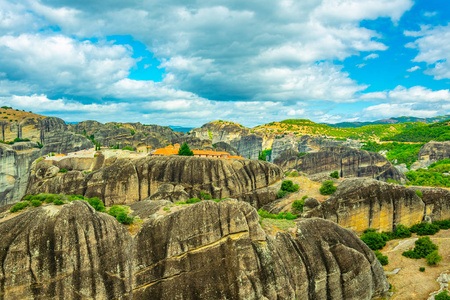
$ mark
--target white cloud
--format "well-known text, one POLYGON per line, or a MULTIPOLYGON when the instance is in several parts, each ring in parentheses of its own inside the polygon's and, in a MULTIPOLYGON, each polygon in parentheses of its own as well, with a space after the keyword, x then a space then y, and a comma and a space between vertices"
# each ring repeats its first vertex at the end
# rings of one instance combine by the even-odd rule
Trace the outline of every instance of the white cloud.
POLYGON ((413 66, 415 67, 411 67, 410 69, 407 69, 407 72, 413 72, 417 70, 422 69, 418 66, 413 66))
POLYGON ((437 26, 433 28, 429 27, 422 27, 420 31, 416 32, 405 32, 405 35, 409 36, 418 37, 415 41, 406 45, 409 48, 414 48, 419 51, 418 55, 412 60, 415 62, 426 62, 428 65, 428 69, 423 73, 434 76, 435 79, 450 79, 450 44, 446 41, 450 40, 450 25, 446 26, 437 26))
POLYGON ((436 11, 433 12, 425 12, 424 15, 426 17, 432 17, 438 14, 437 13, 436 11))
POLYGON ((381 104, 375 105, 363 109, 361 117, 366 118, 374 119, 387 118, 401 116, 431 117, 435 116, 439 114, 439 110, 433 109, 428 108, 424 109, 419 108, 416 103, 404 103, 400 104, 396 103, 385 103, 381 104))
POLYGON ((361 64, 357 64, 356 67, 361 68, 362 68, 367 65, 363 63, 361 64))
POLYGON ((370 54, 365 57, 364 56, 364 60, 375 59, 379 57, 379 55, 374 53, 373 53, 371 54, 370 54))

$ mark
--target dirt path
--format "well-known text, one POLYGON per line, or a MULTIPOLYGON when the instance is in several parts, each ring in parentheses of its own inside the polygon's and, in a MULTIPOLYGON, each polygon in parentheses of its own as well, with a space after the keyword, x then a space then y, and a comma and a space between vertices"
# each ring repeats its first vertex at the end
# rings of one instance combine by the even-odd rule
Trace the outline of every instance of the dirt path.
POLYGON ((391 272, 396 269, 400 269, 397 274, 391 274, 387 275, 388 281, 392 284, 394 293, 391 299, 401 300, 404 299, 428 299, 430 293, 439 290, 439 285, 436 280, 443 273, 450 273, 450 230, 442 230, 430 238, 432 242, 439 246, 439 253, 442 257, 442 261, 436 266, 428 266, 424 258, 419 260, 407 258, 402 256, 402 252, 413 248, 418 237, 414 236, 408 239, 389 241, 385 247, 381 252, 389 257, 389 264, 384 267, 385 271, 391 272), (425 272, 420 272, 419 267, 425 267, 425 272))

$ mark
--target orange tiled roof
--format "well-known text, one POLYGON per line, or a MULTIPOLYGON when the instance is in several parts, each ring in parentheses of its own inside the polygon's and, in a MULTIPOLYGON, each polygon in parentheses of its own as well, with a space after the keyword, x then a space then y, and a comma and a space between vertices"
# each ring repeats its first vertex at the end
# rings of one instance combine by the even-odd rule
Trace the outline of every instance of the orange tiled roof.
POLYGON ((158 149, 151 153, 154 155, 173 155, 178 154, 178 150, 166 148, 160 148, 162 149, 158 149))
POLYGON ((226 152, 219 151, 201 150, 193 150, 194 155, 207 155, 220 156, 222 155, 229 156, 230 154, 226 152))
POLYGON ((233 159, 245 159, 243 157, 239 156, 229 156, 226 158, 233 159))

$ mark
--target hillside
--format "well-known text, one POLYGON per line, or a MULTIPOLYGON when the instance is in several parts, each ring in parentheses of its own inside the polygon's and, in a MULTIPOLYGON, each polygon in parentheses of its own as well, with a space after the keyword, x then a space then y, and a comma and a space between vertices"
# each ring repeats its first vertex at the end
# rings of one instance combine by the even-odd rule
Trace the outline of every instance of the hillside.
POLYGON ((383 119, 370 122, 343 122, 332 124, 324 123, 327 125, 333 127, 341 128, 356 127, 360 127, 370 125, 379 125, 394 124, 412 122, 419 122, 428 124, 442 121, 450 119, 450 115, 442 115, 444 116, 439 116, 428 118, 421 118, 409 116, 404 116, 386 119, 383 119))
POLYGON ((395 134, 391 136, 387 136, 381 139, 387 141, 410 142, 428 142, 432 140, 437 141, 443 141, 450 140, 450 121, 446 120, 448 121, 444 121, 428 125, 405 129, 404 131, 395 134))
POLYGON ((289 119, 278 122, 273 122, 263 125, 257 126, 252 129, 255 131, 265 131, 280 135, 290 133, 297 135, 295 136, 307 135, 311 135, 315 136, 320 135, 337 138, 337 139, 348 138, 360 140, 377 140, 400 133, 407 129, 425 126, 424 124, 416 122, 417 123, 404 123, 384 125, 369 125, 356 128, 336 128, 324 124, 320 124, 304 119, 289 119))

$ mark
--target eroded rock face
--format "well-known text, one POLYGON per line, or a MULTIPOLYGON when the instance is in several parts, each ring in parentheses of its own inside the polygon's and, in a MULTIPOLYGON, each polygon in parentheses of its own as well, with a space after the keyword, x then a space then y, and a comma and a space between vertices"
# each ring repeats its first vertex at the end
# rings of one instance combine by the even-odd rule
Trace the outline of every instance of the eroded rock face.
POLYGON ((327 220, 317 219, 303 220, 297 223, 297 233, 293 235, 279 231, 275 237, 269 236, 262 230, 256 210, 244 202, 233 200, 225 200, 219 203, 205 201, 165 215, 158 214, 158 210, 168 202, 144 201, 132 206, 136 213, 147 217, 137 236, 131 237, 125 228, 108 215, 96 212, 85 203, 77 201, 59 208, 51 205, 32 210, 12 219, 0 223, 1 244, 0 261, 2 265, 0 279, 1 295, 7 298, 53 298, 76 299, 83 298, 168 299, 368 299, 385 294, 389 286, 381 266, 372 251, 354 234, 327 220))
POLYGON ((418 156, 420 161, 421 160, 430 160, 435 161, 445 159, 449 159, 450 157, 450 141, 439 142, 433 141, 431 141, 427 143, 420 149, 418 156))
POLYGON ((424 221, 430 221, 450 219, 450 191, 445 189, 440 188, 420 187, 411 187, 410 189, 414 191, 419 190, 421 191, 423 196, 422 199, 425 204, 425 214, 424 221))
POLYGON ((285 170, 296 169, 310 175, 323 173, 327 174, 338 170, 340 177, 368 177, 383 180, 392 179, 398 181, 405 180, 405 176, 401 173, 385 158, 380 154, 363 150, 354 149, 341 146, 343 147, 324 147, 318 152, 309 154, 299 157, 295 151, 290 150, 282 154, 273 162, 285 170))
POLYGON ((44 147, 41 150, 42 156, 52 152, 60 154, 65 154, 85 149, 89 149, 94 147, 94 144, 88 139, 85 136, 66 131, 59 131, 57 132, 48 133, 43 140, 44 147))
POLYGON ((393 231, 396 225, 401 224, 408 226, 421 222, 424 218, 424 213, 425 203, 417 195, 413 189, 409 189, 403 186, 395 184, 390 184, 371 179, 357 178, 344 180, 338 187, 336 192, 322 204, 306 213, 305 216, 309 216, 320 217, 331 220, 346 228, 352 229, 356 232, 361 232, 368 228, 372 228, 382 231, 393 231))
POLYGON ((277 187, 272 186, 280 180, 282 175, 282 170, 276 166, 267 162, 252 160, 227 160, 190 157, 171 156, 167 157, 145 157, 137 159, 117 159, 112 164, 105 163, 105 167, 87 174, 77 171, 71 171, 43 181, 39 175, 45 173, 48 166, 44 164, 33 174, 28 193, 33 194, 45 192, 70 194, 74 192, 90 197, 99 197, 108 205, 130 203, 143 200, 156 194, 155 199, 162 199, 162 195, 174 201, 180 201, 187 195, 191 198, 200 196, 200 191, 208 193, 215 199, 220 199, 224 197, 234 197, 248 202, 258 208, 267 203, 276 199, 277 187), (173 191, 174 195, 161 191, 160 186, 166 184, 176 187, 173 191))
POLYGON ((0 144, 0 205, 17 202, 24 196, 27 188, 29 177, 29 168, 32 162, 40 156, 40 149, 33 147, 37 145, 32 142, 22 142, 11 145, 0 144))

